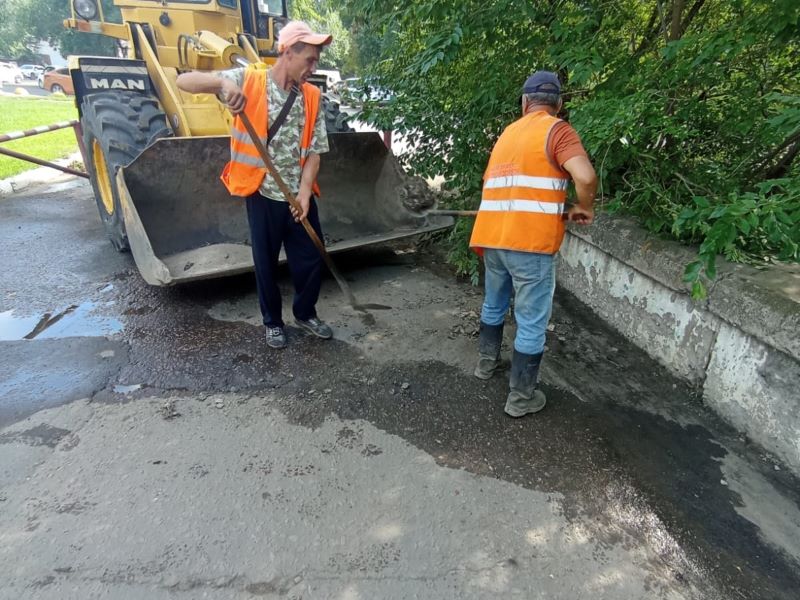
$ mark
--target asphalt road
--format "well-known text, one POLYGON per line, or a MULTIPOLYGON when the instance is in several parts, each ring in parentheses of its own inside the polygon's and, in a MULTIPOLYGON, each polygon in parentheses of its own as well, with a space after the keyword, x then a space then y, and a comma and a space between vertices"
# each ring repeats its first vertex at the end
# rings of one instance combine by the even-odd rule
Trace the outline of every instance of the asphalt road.
POLYGON ((24 80, 23 82, 13 85, 6 83, 2 83, 2 91, 8 93, 14 93, 15 89, 22 88, 27 91, 28 94, 36 96, 49 96, 50 92, 38 87, 36 80, 24 80))
MULTIPOLYGON (((501 375, 485 383, 472 378, 481 292, 454 277, 434 247, 409 245, 360 251, 336 257, 360 300, 386 306, 371 325, 347 308, 331 279, 325 282, 318 312, 335 327, 335 339, 324 343, 289 327, 290 348, 271 352, 265 344, 251 275, 166 289, 144 285, 129 254, 116 254, 106 240, 87 183, 62 176, 49 184, 0 199, 0 565, 0 598, 609 598, 796 599, 800 583, 800 485, 781 464, 717 419, 687 387, 617 335, 580 303, 558 290, 542 380, 549 406, 538 415, 512 421, 501 412, 508 382, 501 375)), ((281 283, 287 308, 292 299, 288 274, 281 283)), ((508 323, 505 353, 509 350, 513 323, 508 323)))

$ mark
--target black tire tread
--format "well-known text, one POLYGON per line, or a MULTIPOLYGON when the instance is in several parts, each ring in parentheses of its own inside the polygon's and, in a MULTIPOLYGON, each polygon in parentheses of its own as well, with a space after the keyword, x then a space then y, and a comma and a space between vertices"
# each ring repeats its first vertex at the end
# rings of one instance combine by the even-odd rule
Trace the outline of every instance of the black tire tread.
MULTIPOLYGON (((90 95, 83 99, 81 121, 84 132, 84 142, 87 152, 91 158, 93 139, 97 139, 103 151, 112 182, 118 168, 127 166, 146 148, 158 139, 173 135, 167 124, 166 117, 155 98, 129 91, 108 91, 90 95)), ((114 211, 112 215, 107 215, 99 194, 93 160, 86 167, 90 175, 99 211, 112 244, 120 251, 128 250, 129 246, 120 211, 120 202, 115 188, 113 188, 114 211)))

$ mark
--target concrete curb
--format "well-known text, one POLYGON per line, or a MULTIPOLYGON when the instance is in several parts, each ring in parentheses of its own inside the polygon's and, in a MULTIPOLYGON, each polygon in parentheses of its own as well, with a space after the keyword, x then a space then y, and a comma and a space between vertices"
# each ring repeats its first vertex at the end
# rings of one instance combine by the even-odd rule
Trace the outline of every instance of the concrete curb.
POLYGON ((800 475, 800 364, 800 265, 772 265, 762 270, 718 260, 718 276, 711 286, 707 300, 694 303, 682 278, 685 265, 696 257, 694 250, 678 243, 662 240, 647 232, 630 219, 602 214, 590 229, 570 228, 560 254, 558 281, 625 336, 680 377, 702 390, 703 397, 726 421, 781 458, 800 475))

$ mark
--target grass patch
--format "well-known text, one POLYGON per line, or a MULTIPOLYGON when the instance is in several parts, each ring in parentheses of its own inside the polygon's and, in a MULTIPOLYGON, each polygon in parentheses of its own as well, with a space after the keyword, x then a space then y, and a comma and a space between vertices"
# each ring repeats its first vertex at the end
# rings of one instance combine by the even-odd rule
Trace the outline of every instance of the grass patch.
MULTIPOLYGON (((73 97, 60 98, 51 96, 46 98, 36 97, 0 97, 0 134, 23 130, 78 118, 78 112, 73 97)), ((64 157, 78 150, 78 144, 72 127, 13 141, 2 143, 3 147, 48 161, 64 157)), ((38 166, 32 163, 0 155, 0 179, 4 179, 38 166)))

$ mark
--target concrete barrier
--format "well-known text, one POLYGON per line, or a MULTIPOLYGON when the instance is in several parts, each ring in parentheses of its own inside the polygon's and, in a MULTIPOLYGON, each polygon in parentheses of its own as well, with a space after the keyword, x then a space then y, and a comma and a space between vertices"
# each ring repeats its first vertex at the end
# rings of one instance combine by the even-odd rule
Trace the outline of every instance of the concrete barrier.
POLYGON ((681 378, 686 379, 702 391, 703 400, 731 424, 766 449, 781 457, 796 473, 800 474, 800 265, 771 265, 763 270, 718 259, 718 274, 705 301, 694 302, 682 277, 685 265, 696 257, 693 249, 657 238, 626 218, 603 215, 588 229, 570 228, 560 253, 558 281, 618 331, 681 378))

